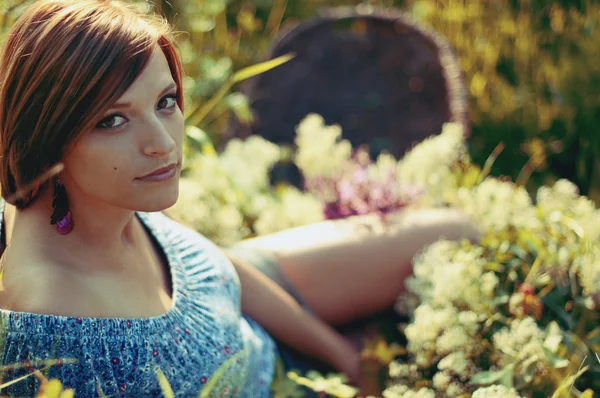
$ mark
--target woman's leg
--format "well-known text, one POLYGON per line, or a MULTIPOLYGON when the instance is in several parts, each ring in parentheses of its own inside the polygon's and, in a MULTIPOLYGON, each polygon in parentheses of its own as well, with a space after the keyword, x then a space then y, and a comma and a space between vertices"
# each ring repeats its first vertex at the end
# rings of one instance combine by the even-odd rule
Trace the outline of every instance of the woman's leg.
POLYGON ((245 245, 271 250, 276 256, 283 270, 315 314, 330 324, 339 325, 391 307, 404 288, 404 281, 412 273, 411 259, 424 246, 444 237, 452 240, 464 238, 478 239, 478 232, 464 214, 452 209, 431 209, 427 210, 406 210, 389 215, 384 222, 372 215, 319 223, 292 229, 281 233, 246 241, 245 245))

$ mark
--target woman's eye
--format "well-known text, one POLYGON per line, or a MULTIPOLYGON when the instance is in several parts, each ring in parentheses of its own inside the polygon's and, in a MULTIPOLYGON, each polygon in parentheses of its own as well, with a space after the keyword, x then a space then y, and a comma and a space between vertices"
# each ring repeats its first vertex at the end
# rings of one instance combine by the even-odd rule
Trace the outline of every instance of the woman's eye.
POLYGON ((127 120, 125 117, 117 115, 112 115, 105 118, 101 121, 98 123, 96 127, 102 129, 113 129, 119 127, 127 122, 127 120))
POLYGON ((176 94, 170 94, 160 99, 158 106, 159 109, 169 109, 175 107, 177 104, 177 98, 176 94))

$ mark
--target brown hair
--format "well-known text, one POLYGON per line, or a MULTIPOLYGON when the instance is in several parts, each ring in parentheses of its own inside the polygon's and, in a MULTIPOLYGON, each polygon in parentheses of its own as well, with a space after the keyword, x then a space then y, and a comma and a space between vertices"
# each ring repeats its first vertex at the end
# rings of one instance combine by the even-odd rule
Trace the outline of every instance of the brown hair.
MULTIPOLYGON (((0 60, 0 181, 2 196, 7 199, 28 185, 58 162, 83 133, 94 126, 102 115, 128 88, 145 68, 157 43, 166 57, 178 89, 178 104, 183 110, 182 65, 173 43, 168 23, 157 17, 149 17, 122 3, 108 0, 41 0, 31 6, 10 30, 0 60)), ((33 189, 12 204, 23 209, 33 198, 37 190, 33 189)))

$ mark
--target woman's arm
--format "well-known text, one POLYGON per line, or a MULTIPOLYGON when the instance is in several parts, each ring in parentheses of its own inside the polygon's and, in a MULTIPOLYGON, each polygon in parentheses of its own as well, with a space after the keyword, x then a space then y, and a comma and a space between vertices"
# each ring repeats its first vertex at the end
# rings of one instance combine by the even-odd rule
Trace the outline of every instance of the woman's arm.
POLYGON ((479 239, 479 231, 466 214, 458 210, 449 208, 433 209, 420 209, 408 208, 401 211, 387 215, 385 221, 372 214, 344 219, 325 221, 243 241, 244 247, 254 247, 274 253, 284 273, 318 317, 331 325, 342 324, 392 307, 397 299, 404 291, 405 281, 412 273, 411 261, 414 255, 425 246, 443 238, 454 240, 465 238, 473 240, 479 239))
POLYGON ((283 289, 261 272, 234 255, 227 254, 239 275, 241 283, 242 311, 262 326, 274 337, 293 348, 299 351, 329 364, 339 371, 346 374, 352 381, 359 381, 360 355, 345 338, 328 325, 304 309, 283 289))

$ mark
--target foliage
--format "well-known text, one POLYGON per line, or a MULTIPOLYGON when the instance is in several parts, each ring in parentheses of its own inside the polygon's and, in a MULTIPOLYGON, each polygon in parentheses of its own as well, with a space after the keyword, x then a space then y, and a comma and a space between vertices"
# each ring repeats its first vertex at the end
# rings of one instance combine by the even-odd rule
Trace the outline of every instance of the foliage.
MULTIPOLYGON (((600 146, 595 133, 600 118, 598 93, 600 86, 596 44, 599 38, 600 4, 597 0, 514 0, 482 1, 447 0, 311 0, 301 2, 282 0, 153 0, 150 4, 144 0, 133 0, 142 7, 163 13, 181 32, 178 37, 187 76, 185 81, 188 124, 205 130, 217 147, 223 148, 222 135, 227 128, 231 111, 243 122, 253 119, 251 106, 232 79, 236 71, 263 60, 276 37, 294 26, 301 20, 316 16, 320 8, 367 3, 381 7, 393 6, 407 11, 446 36, 457 50, 470 94, 473 132, 469 150, 475 162, 481 164, 499 141, 509 150, 495 163, 493 173, 530 182, 529 190, 563 177, 575 182, 583 193, 596 198, 597 156, 600 146), (212 102, 209 112, 204 106, 212 102)), ((6 30, 31 0, 4 0, 2 32, 6 30)), ((191 152, 199 149, 188 142, 191 152)))
POLYGON ((181 179, 179 201, 169 211, 174 217, 190 225, 220 245, 229 245, 248 237, 267 234, 323 220, 373 212, 383 214, 399 209, 417 196, 407 184, 399 184, 398 162, 390 156, 382 153, 375 163, 367 159, 363 150, 353 151, 350 142, 341 138, 341 132, 338 126, 325 126, 322 118, 317 115, 308 115, 298 126, 295 152, 278 146, 257 136, 252 136, 245 140, 236 139, 229 141, 223 152, 218 154, 206 134, 194 127, 187 127, 187 135, 197 142, 202 151, 187 161, 183 178, 181 179), (275 164, 286 160, 295 166, 305 182, 299 189, 284 183, 272 185, 270 175, 275 164))
MULTIPOLYGON (((383 397, 428 396, 490 396, 492 389, 497 396, 567 396, 600 389, 600 364, 594 356, 600 349, 597 339, 600 316, 600 268, 598 264, 600 228, 600 212, 590 200, 578 194, 576 185, 566 180, 560 180, 551 187, 543 186, 538 190, 535 204, 523 187, 488 176, 464 179, 465 175, 476 175, 483 172, 471 163, 463 145, 455 148, 453 174, 446 179, 454 182, 447 190, 429 191, 423 196, 434 195, 428 202, 458 207, 472 216, 485 234, 479 243, 439 241, 426 248, 413 260, 414 274, 407 282, 408 293, 399 299, 398 311, 411 315, 410 323, 401 327, 407 340, 408 354, 389 366, 391 383, 383 397), (493 386, 484 391, 481 386, 493 386), (570 387, 563 388, 566 380, 570 387)), ((416 149, 425 160, 435 153, 416 149)), ((431 141, 445 140, 444 133, 431 141)))
MULTIPOLYGON (((419 191, 411 199, 415 206, 452 206, 460 208, 473 218, 484 233, 482 241, 455 243, 442 240, 428 247, 414 259, 414 276, 407 281, 408 294, 399 299, 398 310, 411 316, 410 324, 401 326, 407 341, 406 351, 379 343, 367 348, 363 356, 389 362, 390 385, 383 393, 384 397, 411 396, 484 396, 488 394, 511 397, 524 396, 568 396, 573 392, 599 388, 600 363, 595 361, 595 353, 599 351, 600 268, 596 260, 600 257, 600 212, 590 200, 578 194, 576 186, 565 179, 538 189, 535 203, 523 186, 490 176, 491 160, 482 169, 470 160, 460 127, 448 123, 440 135, 425 140, 398 162, 384 155, 369 167, 382 166, 386 177, 393 169, 396 187, 409 186, 411 191, 419 191)), ((292 157, 308 181, 318 177, 339 181, 348 162, 356 162, 349 143, 342 139, 338 127, 325 125, 317 115, 309 115, 297 129, 297 152, 292 157), (314 145, 314 136, 322 137, 322 145, 314 145), (323 164, 315 163, 316 158, 327 159, 323 164)), ((266 173, 277 158, 275 146, 257 137, 244 142, 232 141, 238 147, 235 159, 245 159, 244 153, 256 153, 259 147, 244 152, 243 145, 262 145, 263 165, 253 155, 247 163, 242 163, 229 176, 242 176, 242 170, 247 170, 242 181, 264 190, 262 195, 271 195, 278 190, 269 188, 266 173)), ((291 376, 305 385, 321 388, 324 381, 313 374, 312 378, 291 376)), ((332 203, 339 203, 342 198, 330 189, 332 203)), ((353 189, 350 198, 361 199, 361 192, 353 189)), ((498 149, 490 160, 502 157, 498 149)), ((218 157, 228 158, 227 150, 218 157)), ((328 203, 321 199, 321 209, 328 203)), ((247 193, 253 198, 261 195, 247 193)))
MULTIPOLYGON (((503 397, 542 396, 567 397, 600 389, 600 361, 595 360, 600 347, 600 266, 600 212, 588 198, 579 195, 574 184, 564 179, 539 189, 534 202, 522 186, 487 175, 488 166, 482 169, 471 163, 459 126, 448 124, 440 134, 421 143, 400 161, 386 161, 386 167, 395 169, 400 183, 410 184, 422 193, 412 201, 415 206, 452 206, 460 208, 475 220, 484 233, 480 242, 452 242, 441 240, 427 247, 413 259, 414 275, 407 280, 407 293, 398 300, 397 310, 410 316, 410 322, 400 327, 407 341, 406 349, 377 340, 368 344, 362 358, 389 364, 389 385, 382 393, 384 397, 499 396, 503 397), (438 157, 440 148, 447 148, 443 158, 438 157)), ((210 153, 196 158, 207 162, 189 172, 207 174, 190 179, 202 188, 218 183, 202 201, 189 205, 192 210, 204 202, 220 200, 219 192, 244 195, 248 198, 276 195, 277 190, 270 190, 267 176, 270 165, 280 157, 282 149, 255 136, 247 141, 232 141, 223 154, 210 153), (260 163, 255 155, 259 148, 262 154, 260 163), (264 192, 249 191, 257 187, 264 192)), ((322 171, 314 168, 304 174, 336 176, 332 170, 354 160, 349 151, 340 150, 350 144, 336 138, 340 133, 311 114, 298 129, 299 160, 311 152, 305 134, 332 135, 330 153, 341 153, 336 164, 330 164, 322 171)), ((305 386, 339 396, 351 396, 356 392, 337 375, 324 376, 312 372, 302 376, 290 372, 287 377, 305 386)), ((273 207, 269 205, 254 212, 259 216, 273 207)), ((239 201, 240 207, 252 208, 253 204, 239 201)), ((290 208, 279 214, 302 213, 290 208)), ((162 379, 161 386, 168 392, 168 382, 162 379)), ((276 384, 286 392, 290 384, 276 384)), ((318 202, 321 216, 324 203, 318 202)))
POLYGON ((600 4, 593 0, 570 1, 556 0, 481 1, 445 0, 410 0, 406 6, 418 18, 432 25, 436 30, 445 35, 456 48, 470 93, 473 128, 471 151, 476 162, 482 163, 498 142, 504 142, 510 150, 495 165, 494 174, 525 177, 536 170, 532 182, 536 186, 561 177, 574 181, 587 194, 593 182, 600 148, 595 131, 600 120, 600 104, 597 94, 600 82, 599 57, 596 47, 600 34, 600 4))

